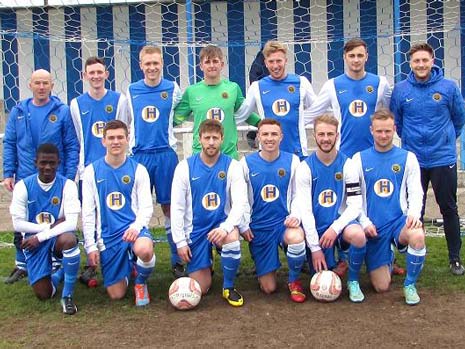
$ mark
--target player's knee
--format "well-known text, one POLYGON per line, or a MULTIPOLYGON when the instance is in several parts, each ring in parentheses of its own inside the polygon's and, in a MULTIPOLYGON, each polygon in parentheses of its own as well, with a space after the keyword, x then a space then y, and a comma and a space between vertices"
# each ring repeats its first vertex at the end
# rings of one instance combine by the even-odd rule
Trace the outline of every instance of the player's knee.
POLYGON ((62 233, 57 240, 57 245, 60 247, 61 251, 70 249, 76 246, 78 242, 76 236, 72 233, 62 233))
POLYGON ((262 283, 261 282, 260 287, 262 291, 262 292, 268 295, 269 295, 275 292, 277 288, 277 285, 275 284, 266 283, 262 283))
POLYGON ((301 228, 287 228, 285 232, 284 239, 284 240, 287 245, 292 244, 296 244, 300 243, 305 240, 304 239, 304 234, 301 228))
POLYGON ((123 289, 107 289, 107 293, 110 299, 114 301, 123 299, 125 297, 126 293, 126 289, 122 290, 123 289))
POLYGON ((366 237, 362 230, 361 232, 354 233, 351 239, 351 244, 356 247, 359 248, 361 248, 366 245, 366 237))
POLYGON ((143 248, 138 251, 137 255, 141 260, 145 262, 149 262, 153 257, 154 253, 153 252, 153 248, 143 248))
POLYGON ((34 290, 34 293, 37 298, 42 301, 50 299, 52 297, 52 293, 50 291, 46 290, 34 290))
POLYGON ((410 236, 408 244, 413 248, 416 249, 421 249, 425 247, 425 237, 422 229, 415 229, 410 232, 410 236))
POLYGON ((373 287, 377 293, 383 293, 389 291, 390 285, 390 280, 377 280, 377 281, 373 283, 373 287))

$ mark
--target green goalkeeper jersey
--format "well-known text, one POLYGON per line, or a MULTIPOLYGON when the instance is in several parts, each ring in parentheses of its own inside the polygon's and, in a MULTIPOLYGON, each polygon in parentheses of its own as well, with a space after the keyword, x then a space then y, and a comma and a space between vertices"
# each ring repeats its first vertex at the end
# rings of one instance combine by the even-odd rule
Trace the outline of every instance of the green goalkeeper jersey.
POLYGON ((260 121, 260 117, 256 114, 242 115, 240 108, 244 99, 242 92, 238 84, 230 81, 226 79, 222 79, 218 85, 208 85, 203 81, 188 87, 183 94, 182 99, 175 110, 174 123, 179 124, 188 118, 192 114, 194 119, 193 138, 193 153, 197 153, 201 151, 201 146, 199 140, 198 132, 201 122, 207 119, 216 119, 222 122, 224 129, 224 138, 221 151, 226 154, 238 160, 238 153, 237 148, 238 136, 236 122, 239 123, 243 121, 255 126, 260 121))

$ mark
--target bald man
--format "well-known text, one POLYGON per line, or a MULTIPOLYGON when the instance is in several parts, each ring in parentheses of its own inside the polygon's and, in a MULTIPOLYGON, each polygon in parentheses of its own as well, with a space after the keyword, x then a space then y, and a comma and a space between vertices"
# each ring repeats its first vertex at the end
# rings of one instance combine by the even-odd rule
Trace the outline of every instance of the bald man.
MULTIPOLYGON (((33 97, 19 102, 10 112, 5 131, 3 143, 4 147, 3 168, 4 187, 9 191, 13 191, 15 183, 24 178, 36 173, 35 162, 35 154, 39 145, 46 143, 53 143, 58 149, 61 162, 57 171, 71 180, 75 179, 79 157, 79 145, 68 106, 63 103, 59 98, 51 95, 53 84, 51 75, 47 70, 40 69, 33 72, 29 84, 33 97)), ((4 282, 10 284, 20 280, 27 275, 25 258, 20 247, 22 236, 20 232, 15 232, 16 260, 16 266, 10 276, 4 282)))

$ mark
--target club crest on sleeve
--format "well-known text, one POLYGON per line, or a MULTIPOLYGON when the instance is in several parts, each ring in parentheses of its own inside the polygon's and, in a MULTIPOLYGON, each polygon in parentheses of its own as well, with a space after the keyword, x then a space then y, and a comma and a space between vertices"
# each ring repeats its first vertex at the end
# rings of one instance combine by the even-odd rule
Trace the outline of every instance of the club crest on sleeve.
POLYGON ((392 170, 395 174, 396 173, 400 172, 401 168, 402 167, 398 164, 393 164, 392 166, 392 170))
POLYGON ((58 119, 56 115, 55 114, 51 114, 49 117, 49 121, 53 123, 55 123, 57 120, 58 119))
POLYGON ((131 177, 128 175, 124 175, 122 178, 122 182, 125 184, 129 184, 131 181, 131 177))
POLYGON ((114 110, 112 105, 106 105, 105 107, 105 111, 108 113, 112 113, 113 111, 114 110))
POLYGON ((224 171, 220 171, 218 174, 218 178, 222 180, 224 180, 226 177, 226 172, 224 171))
POLYGON ((52 196, 51 203, 52 205, 56 205, 60 204, 60 198, 56 196, 54 196, 53 198, 52 196))
POLYGON ((342 180, 343 176, 342 172, 336 172, 335 175, 335 179, 338 181, 342 180))

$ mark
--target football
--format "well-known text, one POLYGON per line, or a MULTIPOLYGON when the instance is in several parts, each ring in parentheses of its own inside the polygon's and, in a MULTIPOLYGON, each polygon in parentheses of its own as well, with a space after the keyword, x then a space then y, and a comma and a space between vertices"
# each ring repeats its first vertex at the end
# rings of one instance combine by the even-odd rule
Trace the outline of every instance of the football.
POLYGON ((341 281, 338 275, 332 271, 326 270, 314 274, 311 280, 310 286, 310 290, 315 299, 324 302, 330 302, 334 301, 338 298, 341 293, 342 287, 341 281))
POLYGON ((181 310, 187 310, 192 309, 198 305, 201 299, 202 292, 200 286, 197 281, 191 278, 187 277, 182 277, 175 280, 171 285, 169 289, 169 299, 171 303, 176 309, 181 310))

